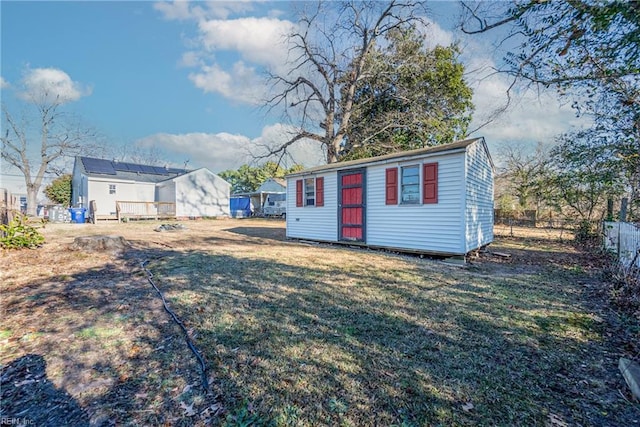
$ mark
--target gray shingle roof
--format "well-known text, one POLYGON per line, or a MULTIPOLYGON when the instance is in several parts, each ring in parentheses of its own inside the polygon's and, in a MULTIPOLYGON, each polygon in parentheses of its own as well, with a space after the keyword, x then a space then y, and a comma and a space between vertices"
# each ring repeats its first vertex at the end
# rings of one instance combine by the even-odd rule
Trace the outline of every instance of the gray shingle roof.
POLYGON ((451 151, 467 147, 475 142, 484 140, 484 137, 479 137, 445 144, 412 150, 397 152, 375 157, 354 160, 334 163, 313 167, 287 175, 289 177, 304 175, 311 173, 322 172, 337 169, 347 169, 353 167, 361 166, 367 164, 371 164, 410 157, 451 151))

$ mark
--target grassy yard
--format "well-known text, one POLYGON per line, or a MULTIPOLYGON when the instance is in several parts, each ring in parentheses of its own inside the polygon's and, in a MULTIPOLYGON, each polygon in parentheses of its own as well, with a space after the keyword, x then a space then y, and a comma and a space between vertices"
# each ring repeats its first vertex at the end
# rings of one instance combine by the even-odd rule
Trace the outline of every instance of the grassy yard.
MULTIPOLYGON (((499 237, 486 252, 462 268, 426 258, 344 247, 286 241, 283 222, 262 220, 187 221, 188 231, 161 234, 152 230, 158 224, 146 222, 112 225, 53 225, 46 228, 47 244, 37 251, 7 252, 1 287, 0 362, 6 367, 28 353, 41 355, 47 363, 47 376, 57 390, 66 392, 87 414, 86 422, 123 425, 427 426, 485 425, 594 426, 640 425, 640 406, 632 401, 617 367, 618 357, 625 355, 611 312, 598 289, 605 287, 592 257, 550 235, 521 238, 499 237), (115 234, 125 237, 132 246, 122 254, 89 254, 66 250, 74 235, 115 234), (202 391, 198 361, 187 347, 179 327, 170 320, 141 266, 143 261, 174 312, 180 317, 207 363, 210 390, 202 391)), ((2 408, 22 406, 3 394, 2 408)))

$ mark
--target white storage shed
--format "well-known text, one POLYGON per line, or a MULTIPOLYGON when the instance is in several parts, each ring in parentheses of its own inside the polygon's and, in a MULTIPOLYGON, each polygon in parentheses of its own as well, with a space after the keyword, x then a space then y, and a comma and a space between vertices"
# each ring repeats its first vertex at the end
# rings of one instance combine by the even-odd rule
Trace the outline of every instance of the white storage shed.
POLYGON ((438 255, 460 256, 493 242, 493 185, 494 167, 484 138, 476 138, 443 145, 402 152, 371 158, 343 162, 310 168, 287 176, 287 201, 286 234, 288 238, 351 244, 438 255))

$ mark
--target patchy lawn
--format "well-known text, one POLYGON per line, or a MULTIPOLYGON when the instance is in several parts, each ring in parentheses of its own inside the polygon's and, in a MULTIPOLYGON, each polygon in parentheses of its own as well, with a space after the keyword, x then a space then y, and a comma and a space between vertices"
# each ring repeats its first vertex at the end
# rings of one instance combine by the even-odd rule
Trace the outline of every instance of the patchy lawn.
POLYGON ((263 220, 186 221, 187 231, 157 233, 154 222, 91 225, 57 224, 46 227, 47 244, 38 250, 3 253, 0 362, 3 366, 2 416, 34 420, 38 425, 53 421, 100 425, 274 425, 278 426, 457 425, 584 425, 605 426, 640 425, 640 406, 633 403, 617 367, 619 356, 638 358, 618 339, 616 319, 604 301, 597 259, 547 233, 525 238, 499 237, 486 252, 463 268, 424 258, 336 246, 285 241, 283 222, 263 220), (122 254, 89 254, 67 250, 74 237, 94 234, 122 235, 132 246, 122 254), (203 391, 200 365, 146 277, 149 271, 206 361, 209 390, 203 391), (24 367, 36 363, 43 365, 38 375, 24 367))

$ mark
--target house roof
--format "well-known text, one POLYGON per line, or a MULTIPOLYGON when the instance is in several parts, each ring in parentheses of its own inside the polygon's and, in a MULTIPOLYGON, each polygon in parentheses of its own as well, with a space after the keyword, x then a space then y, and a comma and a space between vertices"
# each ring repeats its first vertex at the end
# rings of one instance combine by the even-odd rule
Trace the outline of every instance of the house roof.
POLYGON ((218 180, 228 186, 232 186, 227 181, 218 175, 212 172, 208 169, 203 167, 204 168, 199 168, 194 170, 186 171, 182 174, 171 176, 165 179, 167 181, 176 181, 182 179, 189 179, 188 176, 203 173, 213 176, 218 180))
POLYGON ((476 142, 480 141, 484 143, 484 137, 479 137, 445 144, 412 150, 397 152, 375 157, 366 158, 323 165, 310 168, 287 175, 287 177, 292 177, 339 169, 345 169, 370 164, 386 162, 392 160, 399 160, 416 156, 427 155, 463 149, 476 142))
POLYGON ((285 179, 281 178, 270 178, 266 181, 271 180, 275 182, 284 187, 288 186, 287 185, 287 181, 285 179))
POLYGON ((164 166, 155 166, 133 163, 86 157, 76 157, 76 163, 84 174, 91 177, 99 177, 155 183, 176 177, 189 172, 189 170, 176 168, 171 168, 164 166))

